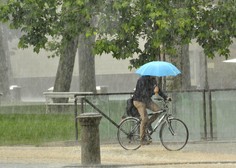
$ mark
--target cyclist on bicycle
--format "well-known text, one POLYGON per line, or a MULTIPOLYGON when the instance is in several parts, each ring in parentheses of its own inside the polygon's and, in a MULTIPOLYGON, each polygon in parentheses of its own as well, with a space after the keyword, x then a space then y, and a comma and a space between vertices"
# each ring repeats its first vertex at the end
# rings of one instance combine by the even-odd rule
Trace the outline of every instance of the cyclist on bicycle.
POLYGON ((157 118, 159 114, 159 113, 154 114, 149 120, 148 116, 146 108, 147 109, 149 109, 155 112, 157 112, 162 109, 160 109, 157 104, 152 101, 151 97, 155 94, 155 95, 159 95, 166 100, 168 99, 171 100, 167 95, 163 93, 159 87, 157 86, 157 82, 155 77, 151 76, 141 76, 138 80, 137 82, 135 91, 133 97, 133 103, 134 105, 137 109, 140 115, 141 119, 140 131, 141 145, 147 145, 151 143, 151 139, 148 139, 146 136, 145 131, 146 133, 146 128, 152 129, 151 125, 157 118))

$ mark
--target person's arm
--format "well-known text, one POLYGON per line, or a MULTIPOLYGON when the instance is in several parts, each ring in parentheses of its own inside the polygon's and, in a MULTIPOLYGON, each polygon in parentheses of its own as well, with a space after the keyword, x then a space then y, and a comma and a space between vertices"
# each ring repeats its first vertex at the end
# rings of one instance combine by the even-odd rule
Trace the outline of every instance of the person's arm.
POLYGON ((157 89, 159 89, 158 94, 165 100, 169 99, 167 95, 159 88, 157 89))

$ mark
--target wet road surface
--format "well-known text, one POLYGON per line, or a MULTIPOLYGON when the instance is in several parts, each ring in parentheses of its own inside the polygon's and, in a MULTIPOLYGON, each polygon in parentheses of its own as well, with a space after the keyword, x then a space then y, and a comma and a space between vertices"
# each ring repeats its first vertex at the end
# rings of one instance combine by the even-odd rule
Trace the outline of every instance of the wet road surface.
POLYGON ((138 168, 155 168, 153 167, 162 168, 236 168, 236 142, 203 142, 201 143, 189 143, 182 151, 168 151, 159 144, 153 144, 141 147, 141 148, 135 151, 126 151, 117 144, 101 145, 101 165, 93 166, 87 166, 81 165, 81 149, 79 145, 67 146, 62 145, 60 146, 54 146, 38 147, 28 146, 0 147, 0 168, 65 168, 98 167, 102 167, 107 168, 111 167, 138 168))

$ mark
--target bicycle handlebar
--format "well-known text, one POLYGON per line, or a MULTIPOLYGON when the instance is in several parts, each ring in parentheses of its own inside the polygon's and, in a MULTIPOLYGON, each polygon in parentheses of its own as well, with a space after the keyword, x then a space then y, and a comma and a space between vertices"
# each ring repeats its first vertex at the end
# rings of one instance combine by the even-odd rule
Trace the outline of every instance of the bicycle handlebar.
POLYGON ((166 99, 166 100, 162 98, 154 98, 154 100, 161 101, 165 102, 165 103, 173 101, 172 100, 170 97, 166 99))

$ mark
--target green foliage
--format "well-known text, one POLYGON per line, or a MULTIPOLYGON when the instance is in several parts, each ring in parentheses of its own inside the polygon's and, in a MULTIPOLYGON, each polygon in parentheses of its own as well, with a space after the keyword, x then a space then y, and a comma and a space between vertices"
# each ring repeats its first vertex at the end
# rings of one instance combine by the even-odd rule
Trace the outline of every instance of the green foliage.
POLYGON ((178 0, 172 1, 155 1, 147 0, 143 1, 135 0, 121 0, 117 1, 106 1, 105 7, 100 22, 97 42, 95 46, 95 54, 112 53, 113 57, 120 59, 131 58, 135 55, 138 55, 138 58, 130 60, 133 67, 137 67, 146 62, 160 59, 160 54, 176 55, 175 46, 189 44, 192 39, 197 39, 197 42, 203 47, 205 54, 209 57, 213 58, 216 53, 228 57, 229 55, 229 46, 235 36, 235 27, 236 21, 234 16, 236 15, 235 10, 236 2, 232 0, 226 1, 219 1, 218 4, 212 4, 212 1, 195 0, 187 1, 189 0, 183 1, 178 0), (144 45, 140 44, 141 38, 144 42, 144 45), (106 26, 108 22, 110 27, 106 26))
POLYGON ((10 21, 9 24, 10 28, 15 29, 20 29, 23 33, 23 34, 18 45, 21 48, 25 48, 29 45, 34 45, 34 51, 38 53, 41 48, 45 48, 45 45, 48 40, 48 36, 54 36, 56 32, 55 28, 58 22, 56 3, 56 1, 49 1, 45 2, 43 1, 27 0, 25 1, 8 1, 7 4, 0 7, 1 12, 0 16, 1 20, 5 22, 10 21))
POLYGON ((83 33, 88 37, 97 34, 97 41, 94 47, 94 54, 112 53, 113 57, 120 59, 132 58, 131 62, 132 66, 136 67, 148 61, 160 59, 160 55, 166 54, 172 56, 176 55, 175 49, 176 45, 182 45, 189 44, 192 39, 196 39, 200 46, 202 46, 206 55, 212 59, 217 53, 226 57, 229 57, 229 47, 236 34, 235 30, 236 26, 236 0, 231 0, 219 1, 215 4, 210 0, 175 0, 171 1, 155 0, 106 0, 50 0, 46 1, 38 0, 27 0, 23 1, 17 0, 8 0, 6 4, 0 6, 0 20, 3 22, 9 22, 11 28, 19 29, 23 32, 18 47, 25 48, 33 44, 35 52, 39 52, 42 47, 54 52, 54 55, 60 55, 61 49, 66 42, 83 33), (90 22, 95 16, 99 16, 98 24, 94 25, 90 22), (138 55, 138 58, 133 58, 134 55, 138 55))
POLYGON ((204 8, 199 8, 197 23, 196 35, 197 41, 204 49, 205 54, 209 57, 213 58, 215 55, 215 53, 217 53, 226 57, 226 59, 229 55, 229 45, 233 43, 232 38, 236 38, 236 18, 234 17, 236 14, 236 2, 234 1, 223 1, 225 2, 220 2, 216 5, 212 5, 210 4, 204 8))
POLYGON ((9 23, 10 28, 15 29, 20 29, 22 33, 18 47, 22 48, 26 48, 30 45, 34 46, 34 51, 38 53, 42 49, 46 49, 50 51, 54 52, 53 56, 60 55, 61 50, 66 42, 87 31, 91 31, 90 24, 89 22, 91 19, 93 8, 89 8, 95 3, 93 1, 83 0, 71 1, 73 0, 50 0, 46 1, 40 0, 26 0, 22 1, 14 0, 8 0, 5 5, 0 5, 0 21, 9 23))
POLYGON ((190 11, 188 8, 181 8, 178 10, 169 1, 124 1, 120 0, 120 1, 111 2, 106 5, 108 9, 112 7, 114 12, 107 18, 102 18, 102 20, 108 19, 112 26, 112 31, 99 30, 100 35, 96 44, 95 48, 96 54, 101 54, 104 52, 108 53, 111 52, 115 58, 124 59, 131 57, 135 54, 139 56, 137 59, 132 59, 131 63, 135 68, 146 62, 158 59, 161 53, 173 53, 173 46, 180 42, 176 40, 176 36, 180 36, 180 35, 184 37, 183 42, 189 42, 189 36, 185 35, 189 32, 185 31, 186 27, 190 31, 192 27, 190 17, 186 18, 189 15, 190 11), (141 38, 145 43, 142 47, 140 43, 141 38))

